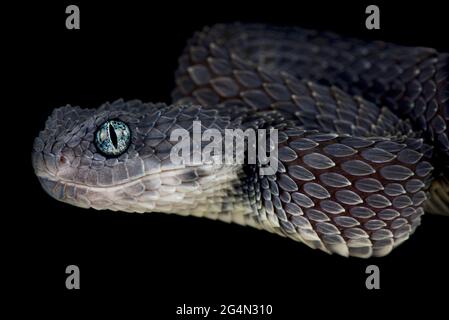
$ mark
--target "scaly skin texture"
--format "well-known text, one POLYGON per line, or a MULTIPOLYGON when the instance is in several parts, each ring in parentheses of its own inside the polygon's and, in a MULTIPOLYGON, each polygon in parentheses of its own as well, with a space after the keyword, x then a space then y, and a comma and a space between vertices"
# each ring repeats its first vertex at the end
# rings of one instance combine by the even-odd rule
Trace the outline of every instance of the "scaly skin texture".
POLYGON ((408 238, 419 224, 424 210, 443 212, 448 204, 447 181, 449 152, 448 135, 448 56, 431 49, 402 47, 380 42, 367 43, 330 34, 298 29, 275 28, 266 26, 232 24, 206 28, 191 39, 179 61, 172 105, 146 104, 137 101, 106 103, 96 110, 68 106, 54 110, 33 147, 33 166, 45 190, 56 199, 78 206, 134 212, 162 212, 192 215, 252 226, 292 238, 329 253, 360 257, 383 256, 408 238), (274 175, 260 175, 259 164, 174 164, 169 155, 175 142, 169 139, 174 129, 183 128, 191 131, 194 120, 201 121, 202 129, 215 128, 222 134, 228 129, 277 129, 279 134, 278 170, 274 175), (99 126, 109 119, 117 119, 127 124, 131 132, 131 144, 123 155, 107 158, 100 153, 93 139, 99 126), (427 191, 432 183, 432 196, 429 201, 427 191))

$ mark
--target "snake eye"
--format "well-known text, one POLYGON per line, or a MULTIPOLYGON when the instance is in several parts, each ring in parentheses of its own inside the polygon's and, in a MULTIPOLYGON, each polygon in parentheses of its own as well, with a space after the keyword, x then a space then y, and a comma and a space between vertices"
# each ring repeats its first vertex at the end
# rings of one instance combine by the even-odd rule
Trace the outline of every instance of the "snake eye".
POLYGON ((123 122, 119 120, 108 120, 101 125, 97 130, 95 136, 95 144, 98 150, 102 153, 107 156, 118 156, 124 153, 127 149, 130 143, 131 133, 129 127, 123 122))

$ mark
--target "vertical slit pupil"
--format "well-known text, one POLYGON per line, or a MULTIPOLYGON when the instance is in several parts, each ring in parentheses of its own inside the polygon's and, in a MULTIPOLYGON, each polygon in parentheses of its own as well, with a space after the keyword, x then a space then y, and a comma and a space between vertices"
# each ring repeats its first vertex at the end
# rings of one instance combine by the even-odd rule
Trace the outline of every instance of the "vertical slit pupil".
POLYGON ((115 149, 117 149, 117 136, 115 130, 112 125, 113 124, 109 124, 108 131, 109 129, 109 135, 112 143, 115 149))

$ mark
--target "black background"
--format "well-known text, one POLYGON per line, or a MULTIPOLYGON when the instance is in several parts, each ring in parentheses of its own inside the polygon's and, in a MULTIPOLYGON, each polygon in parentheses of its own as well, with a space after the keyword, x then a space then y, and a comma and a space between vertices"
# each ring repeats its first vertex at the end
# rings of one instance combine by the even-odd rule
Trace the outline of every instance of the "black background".
POLYGON ((185 303, 193 305, 246 304, 272 304, 274 317, 285 319, 290 313, 298 318, 309 312, 315 316, 372 317, 399 315, 404 318, 418 309, 425 309, 429 317, 446 309, 449 265, 447 261, 449 218, 425 215, 421 226, 411 238, 385 258, 365 260, 329 256, 300 244, 269 233, 207 220, 154 213, 142 215, 80 209, 55 201, 44 193, 33 173, 30 157, 32 143, 53 108, 67 104, 95 107, 106 101, 119 98, 169 102, 177 60, 187 40, 195 30, 219 22, 241 21, 293 25, 322 30, 329 30, 369 40, 380 39, 406 45, 435 47, 442 51, 449 51, 447 36, 447 10, 441 5, 429 2, 375 3, 381 7, 381 30, 369 31, 364 28, 366 2, 278 1, 266 2, 212 1, 184 1, 182 5, 169 1, 151 1, 144 5, 127 1, 120 4, 80 2, 25 5, 4 11, 4 15, 13 17, 7 24, 8 51, 11 55, 6 62, 14 71, 9 79, 15 99, 6 109, 19 113, 12 118, 18 121, 6 121, 13 131, 12 148, 5 150, 10 170, 6 170, 4 180, 9 182, 2 214, 13 219, 12 225, 5 222, 6 247, 12 256, 4 262, 13 270, 4 276, 14 284, 14 298, 22 305, 17 311, 45 312, 62 318, 66 316, 123 312, 128 315, 138 312, 151 319, 175 318, 176 307, 185 303), (68 4, 78 4, 81 12, 81 30, 65 30, 65 9, 68 4), (81 291, 65 289, 65 267, 71 264, 78 265, 81 271, 81 291), (365 287, 365 267, 371 264, 379 265, 381 272, 381 289, 369 291, 365 287))

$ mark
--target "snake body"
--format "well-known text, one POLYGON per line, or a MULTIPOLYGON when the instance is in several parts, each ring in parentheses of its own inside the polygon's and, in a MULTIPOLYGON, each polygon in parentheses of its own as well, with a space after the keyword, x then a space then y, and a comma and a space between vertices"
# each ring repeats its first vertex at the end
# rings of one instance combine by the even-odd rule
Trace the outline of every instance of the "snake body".
POLYGON ((449 182, 449 54, 426 48, 405 47, 381 42, 366 42, 333 34, 301 29, 236 23, 203 28, 191 38, 179 60, 172 105, 120 100, 91 109, 69 106, 55 109, 34 143, 32 155, 34 169, 44 189, 56 199, 77 206, 133 212, 161 212, 204 217, 251 226, 288 237, 329 253, 359 257, 384 256, 410 236, 419 224, 424 211, 447 214, 449 182), (229 129, 278 129, 278 164, 276 173, 264 176, 259 173, 260 164, 215 163, 176 164, 169 158, 174 142, 168 139, 174 129, 192 130, 193 121, 200 121, 203 130, 212 128, 223 134, 229 129), (94 142, 112 118, 114 126, 124 123, 129 127, 130 145, 119 155, 104 155, 94 142))

